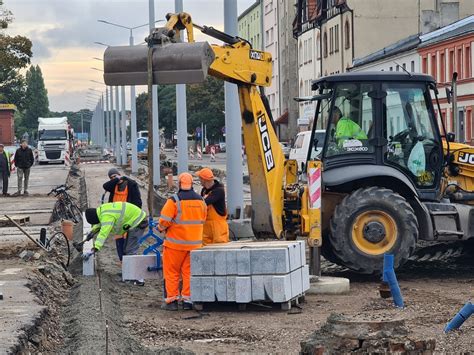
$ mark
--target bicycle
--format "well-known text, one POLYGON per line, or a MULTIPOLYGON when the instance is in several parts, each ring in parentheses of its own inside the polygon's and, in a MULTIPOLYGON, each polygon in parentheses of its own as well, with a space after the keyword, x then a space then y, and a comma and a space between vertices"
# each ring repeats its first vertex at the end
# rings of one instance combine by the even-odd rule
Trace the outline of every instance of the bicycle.
POLYGON ((48 194, 49 197, 52 193, 57 199, 53 210, 52 217, 52 222, 62 219, 70 220, 75 223, 79 223, 82 219, 82 212, 79 207, 75 203, 73 197, 69 195, 67 191, 73 186, 59 185, 51 190, 48 194))

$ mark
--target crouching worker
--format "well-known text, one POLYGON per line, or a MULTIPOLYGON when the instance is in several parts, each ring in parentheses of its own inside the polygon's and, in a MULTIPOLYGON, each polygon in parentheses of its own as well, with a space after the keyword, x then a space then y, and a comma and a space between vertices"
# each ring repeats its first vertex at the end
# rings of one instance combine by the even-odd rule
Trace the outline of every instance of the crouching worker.
POLYGON ((158 228, 165 235, 163 247, 163 275, 165 286, 165 302, 162 306, 162 309, 173 311, 178 310, 178 301, 180 300, 179 283, 181 277, 182 283, 181 298, 183 302, 183 309, 188 310, 192 309, 190 289, 190 251, 202 246, 202 241, 203 225, 206 219, 206 206, 202 197, 193 190, 193 177, 188 173, 181 173, 178 179, 179 191, 167 200, 161 211, 158 228))
MULTIPOLYGON (((97 233, 93 248, 89 251, 84 252, 83 258, 87 259, 93 254, 99 252, 102 248, 107 238, 110 234, 115 235, 122 235, 127 233, 127 237, 124 244, 124 255, 136 255, 139 248, 139 239, 144 233, 148 225, 146 218, 146 213, 136 206, 130 203, 124 202, 116 202, 112 203, 105 203, 96 209, 92 208, 86 209, 85 214, 87 222, 92 225, 92 231, 97 233)), ((143 286, 144 284, 143 280, 135 280, 132 282, 136 285, 143 286)))

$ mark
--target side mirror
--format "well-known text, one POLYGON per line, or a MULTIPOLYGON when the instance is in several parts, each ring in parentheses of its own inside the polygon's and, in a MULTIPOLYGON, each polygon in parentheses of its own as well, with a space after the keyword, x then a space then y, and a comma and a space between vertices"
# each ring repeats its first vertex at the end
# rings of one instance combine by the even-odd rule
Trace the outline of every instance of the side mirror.
POLYGON ((447 132, 447 137, 446 137, 448 142, 454 142, 455 140, 455 133, 451 132, 449 132, 448 134, 447 132))
POLYGON ((452 90, 448 87, 445 88, 446 93, 446 97, 448 104, 451 104, 452 92, 452 90))

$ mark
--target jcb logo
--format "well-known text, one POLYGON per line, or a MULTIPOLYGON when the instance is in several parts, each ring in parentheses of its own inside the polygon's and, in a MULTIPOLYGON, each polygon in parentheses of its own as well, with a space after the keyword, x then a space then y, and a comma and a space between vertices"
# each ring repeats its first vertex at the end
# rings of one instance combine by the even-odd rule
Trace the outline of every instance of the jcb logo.
POLYGON ((474 165, 474 154, 462 152, 460 152, 458 157, 458 161, 461 163, 465 163, 469 164, 474 165))
POLYGON ((267 171, 269 171, 275 167, 275 165, 272 151, 271 147, 270 138, 268 132, 267 124, 264 115, 262 115, 258 117, 258 123, 260 134, 261 141, 263 149, 267 171))
POLYGON ((264 60, 264 56, 263 52, 252 50, 250 50, 249 55, 250 59, 254 60, 258 60, 262 61, 264 60))

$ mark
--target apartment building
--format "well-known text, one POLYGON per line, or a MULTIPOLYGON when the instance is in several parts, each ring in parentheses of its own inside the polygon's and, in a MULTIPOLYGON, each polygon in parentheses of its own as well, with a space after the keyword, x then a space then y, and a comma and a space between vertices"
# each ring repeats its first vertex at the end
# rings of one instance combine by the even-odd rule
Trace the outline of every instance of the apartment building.
POLYGON ((254 49, 263 50, 263 32, 262 7, 263 3, 261 0, 257 0, 257 1, 244 11, 238 18, 238 33, 239 37, 243 38, 249 41, 254 49))

